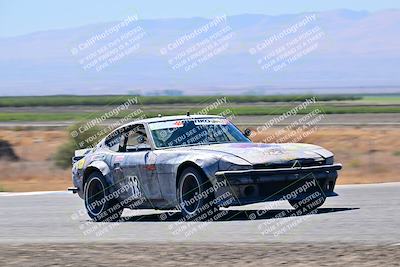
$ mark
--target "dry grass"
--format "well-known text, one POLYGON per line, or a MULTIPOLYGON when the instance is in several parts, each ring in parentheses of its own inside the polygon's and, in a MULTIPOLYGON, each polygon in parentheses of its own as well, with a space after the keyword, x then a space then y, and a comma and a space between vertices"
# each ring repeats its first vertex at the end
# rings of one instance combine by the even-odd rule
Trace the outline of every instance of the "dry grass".
MULTIPOLYGON (((332 151, 336 154, 337 161, 343 163, 344 167, 340 174, 339 184, 387 182, 400 181, 400 177, 395 168, 400 163, 400 157, 397 153, 400 147, 399 128, 391 127, 381 128, 327 127, 318 129, 310 135, 304 138, 300 142, 316 144, 324 147, 332 151)), ((18 162, 0 161, 0 187, 11 191, 64 190, 71 185, 71 177, 70 170, 60 170, 55 167, 51 159, 56 150, 66 139, 66 133, 59 130, 22 130, 18 131, 6 130, 0 130, 0 138, 9 141, 12 145, 17 155, 22 159, 18 162)), ((255 137, 254 141, 261 141, 268 136, 272 136, 280 129, 272 129, 255 137)), ((275 136, 272 141, 279 140, 275 136)))
POLYGON ((60 170, 55 167, 51 159, 53 154, 57 149, 66 139, 66 134, 62 131, 35 130, 29 131, 20 131, 0 130, 0 138, 9 141, 12 145, 14 150, 21 160, 16 162, 0 161, 0 185, 4 188, 11 191, 34 191, 38 190, 42 191, 51 190, 64 190, 71 185, 71 175, 69 170, 60 170))

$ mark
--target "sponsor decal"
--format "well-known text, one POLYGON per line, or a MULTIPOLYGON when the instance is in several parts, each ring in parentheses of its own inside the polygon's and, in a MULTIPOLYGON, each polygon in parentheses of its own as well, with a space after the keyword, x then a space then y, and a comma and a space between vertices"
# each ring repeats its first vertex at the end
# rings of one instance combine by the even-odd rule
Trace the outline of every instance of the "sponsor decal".
POLYGON ((150 165, 145 165, 145 169, 148 171, 155 171, 156 169, 156 165, 154 164, 148 164, 150 165))
POLYGON ((155 153, 151 152, 149 154, 148 152, 145 156, 145 164, 148 165, 155 165, 157 157, 155 153))
POLYGON ((124 160, 125 156, 123 155, 117 155, 114 160, 114 162, 122 162, 124 160))
POLYGON ((266 151, 266 154, 269 155, 277 155, 284 154, 284 152, 282 150, 275 148, 271 149, 270 149, 266 151))
POLYGON ((230 122, 226 119, 222 119, 218 118, 216 119, 197 119, 193 120, 195 125, 208 125, 212 124, 217 125, 226 125, 230 122))
POLYGON ((182 121, 177 121, 173 124, 177 127, 182 127, 184 125, 182 121))
POLYGON ((149 124, 150 131, 151 130, 159 130, 164 129, 179 128, 183 127, 185 123, 189 122, 193 122, 196 125, 225 125, 229 124, 229 120, 228 119, 220 118, 207 118, 203 119, 189 119, 173 121, 158 122, 149 124))
POLYGON ((169 129, 172 128, 179 128, 184 126, 183 123, 183 121, 166 121, 164 122, 158 122, 149 124, 150 131, 151 130, 169 129))
POLYGON ((91 162, 99 160, 103 160, 103 155, 93 155, 90 160, 91 162))
POLYGON ((77 168, 79 169, 83 169, 85 163, 85 159, 82 159, 78 161, 77 164, 77 168))

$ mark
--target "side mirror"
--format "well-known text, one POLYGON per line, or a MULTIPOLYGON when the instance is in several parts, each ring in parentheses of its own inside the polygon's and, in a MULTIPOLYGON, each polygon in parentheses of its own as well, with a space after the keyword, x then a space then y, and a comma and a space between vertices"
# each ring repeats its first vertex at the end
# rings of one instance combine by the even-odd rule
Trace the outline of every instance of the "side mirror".
POLYGON ((246 137, 250 137, 252 133, 252 131, 248 128, 246 128, 243 133, 246 137))
POLYGON ((142 144, 145 143, 145 139, 144 136, 140 135, 137 137, 137 140, 138 144, 142 144))

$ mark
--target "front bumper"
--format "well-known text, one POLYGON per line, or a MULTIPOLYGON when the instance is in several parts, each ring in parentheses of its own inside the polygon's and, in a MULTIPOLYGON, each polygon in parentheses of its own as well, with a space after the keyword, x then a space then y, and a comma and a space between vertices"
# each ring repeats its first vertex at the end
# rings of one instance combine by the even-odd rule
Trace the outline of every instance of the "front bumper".
POLYGON ((219 171, 215 173, 217 182, 226 181, 226 186, 218 189, 216 197, 226 194, 232 195, 234 199, 229 205, 241 205, 259 202, 280 200, 287 195, 292 195, 292 199, 302 199, 316 191, 320 191, 325 197, 338 196, 333 190, 336 183, 337 175, 337 171, 343 168, 341 164, 328 165, 303 167, 268 169, 256 169, 228 171, 219 171), (299 193, 298 188, 303 188, 305 184, 312 184, 316 185, 299 193), (291 192, 296 192, 295 197, 291 192))

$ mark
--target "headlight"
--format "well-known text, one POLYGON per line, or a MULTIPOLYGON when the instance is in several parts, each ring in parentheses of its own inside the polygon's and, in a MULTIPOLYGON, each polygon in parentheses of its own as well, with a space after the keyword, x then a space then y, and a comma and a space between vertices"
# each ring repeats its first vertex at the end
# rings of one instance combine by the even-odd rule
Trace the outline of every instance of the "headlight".
POLYGON ((325 164, 330 165, 332 165, 334 162, 334 157, 332 156, 330 157, 325 159, 325 164))
POLYGON ((318 154, 324 158, 327 159, 331 157, 333 157, 333 153, 325 149, 321 148, 318 149, 314 150, 312 150, 312 151, 318 154))
POLYGON ((224 171, 231 170, 229 171, 236 170, 247 170, 252 168, 252 165, 248 162, 238 157, 232 156, 225 156, 221 158, 219 162, 219 169, 220 171, 224 171))

